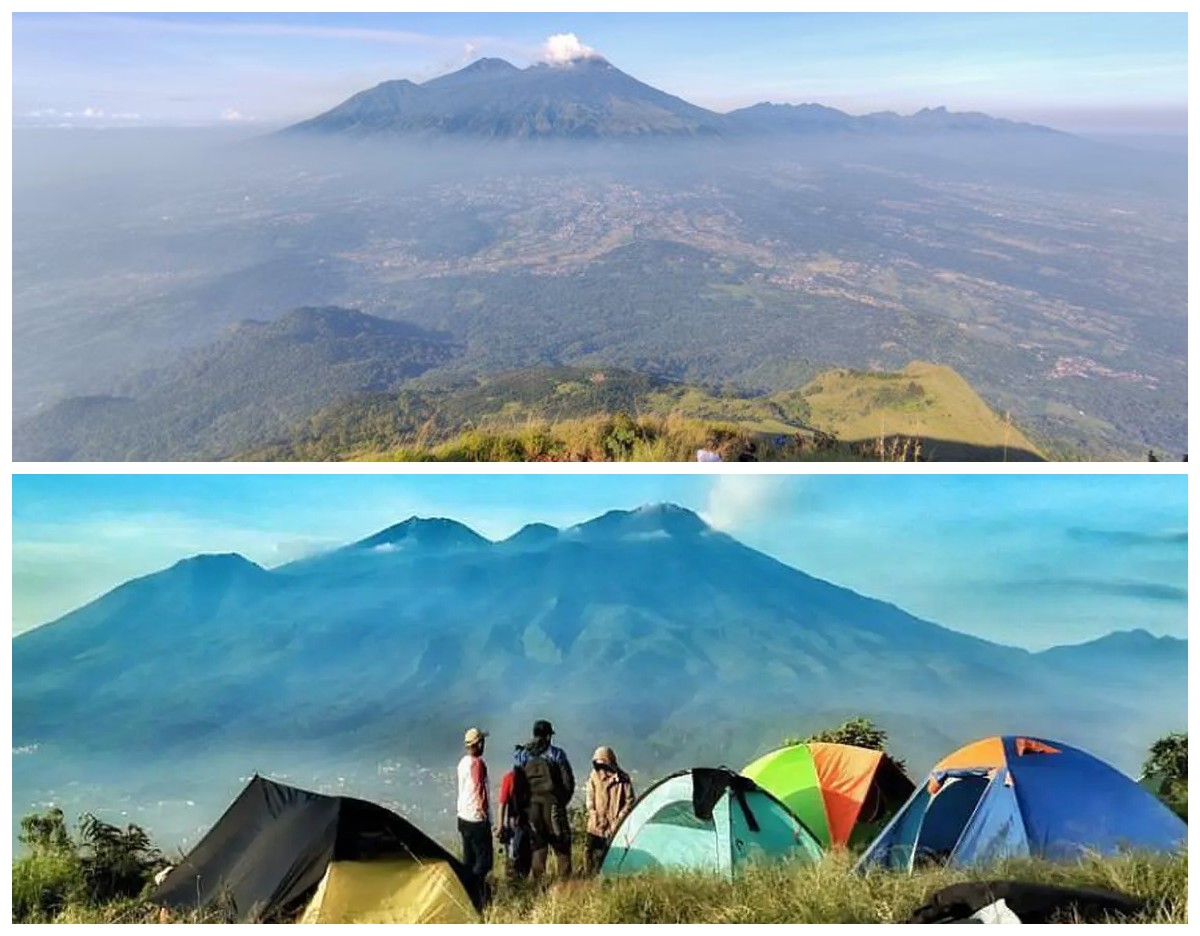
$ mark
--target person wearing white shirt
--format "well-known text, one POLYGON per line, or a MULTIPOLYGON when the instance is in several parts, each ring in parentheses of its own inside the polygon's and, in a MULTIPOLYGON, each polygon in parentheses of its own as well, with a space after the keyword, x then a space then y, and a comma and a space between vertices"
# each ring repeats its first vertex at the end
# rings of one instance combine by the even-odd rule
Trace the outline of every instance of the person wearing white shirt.
POLYGON ((483 755, 487 733, 473 727, 464 734, 466 752, 457 765, 457 823, 462 843, 462 861, 467 870, 477 879, 481 892, 486 896, 488 892, 487 878, 493 866, 493 850, 487 767, 483 755))

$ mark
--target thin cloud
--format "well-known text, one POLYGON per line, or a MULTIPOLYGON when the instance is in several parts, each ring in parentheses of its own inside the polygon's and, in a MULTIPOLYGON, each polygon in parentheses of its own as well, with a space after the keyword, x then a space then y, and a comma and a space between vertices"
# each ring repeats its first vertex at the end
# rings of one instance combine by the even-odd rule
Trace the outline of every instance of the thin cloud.
POLYGON ((277 22, 241 22, 234 20, 203 22, 193 20, 124 16, 39 16, 15 18, 17 28, 83 32, 109 32, 120 30, 130 33, 210 36, 320 39, 440 48, 450 46, 460 48, 469 40, 477 45, 486 40, 441 36, 411 31, 384 28, 307 25, 277 22))
POLYGON ((995 583, 992 588, 1006 592, 1011 590, 1062 595, 1077 595, 1086 594, 1183 604, 1187 603, 1187 588, 1154 582, 1129 579, 1096 579, 1080 577, 1050 577, 1037 579, 1021 579, 995 583))
POLYGON ((1188 542, 1188 531, 1171 530, 1167 531, 1140 531, 1074 527, 1067 530, 1067 536, 1074 541, 1101 545, 1134 547, 1141 546, 1151 546, 1186 547, 1188 542))

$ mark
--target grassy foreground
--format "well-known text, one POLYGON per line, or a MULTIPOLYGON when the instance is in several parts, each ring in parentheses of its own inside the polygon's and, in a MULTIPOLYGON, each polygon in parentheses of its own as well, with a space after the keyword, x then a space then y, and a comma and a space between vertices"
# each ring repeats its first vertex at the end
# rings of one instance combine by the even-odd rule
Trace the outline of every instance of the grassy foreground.
POLYGON ((484 378, 463 388, 364 395, 326 407, 278 441, 235 456, 245 460, 362 461, 694 461, 699 448, 718 449, 726 462, 750 451, 758 461, 810 461, 1041 460, 1042 454, 1010 421, 994 412, 954 370, 916 361, 899 372, 832 370, 821 373, 801 388, 767 394, 673 383, 636 372, 617 370, 591 372, 569 367, 540 368, 484 378))
POLYGON ((651 875, 612 881, 572 881, 545 888, 503 887, 484 918, 490 923, 881 923, 903 921, 935 891, 957 881, 1002 878, 1122 891, 1149 901, 1141 922, 1186 923, 1187 858, 1126 857, 1063 865, 1024 861, 976 871, 925 870, 911 876, 889 872, 850 874, 852 858, 832 854, 817 866, 775 866, 752 869, 732 883, 704 875, 651 875))
MULTIPOLYGON (((659 923, 882 923, 903 921, 935 891, 957 881, 1001 878, 1116 890, 1147 900, 1147 910, 1136 922, 1185 923, 1187 919, 1187 857, 1126 856, 1065 865, 1026 861, 970 871, 926 870, 912 876, 881 871, 861 876, 850 873, 851 857, 832 854, 817 866, 774 866, 751 869, 733 883, 702 874, 649 875, 615 880, 572 880, 541 885, 520 881, 501 881, 483 921, 496 924, 659 923)), ((158 911, 139 900, 97 908, 67 906, 44 921, 60 923, 124 922, 133 923, 158 922, 158 911)), ((177 918, 171 922, 204 922, 203 918, 177 918)))
POLYGON ((487 426, 466 431, 455 438, 432 446, 403 446, 384 452, 372 451, 355 453, 349 460, 484 462, 692 462, 701 447, 717 452, 723 461, 753 460, 758 461, 825 461, 910 460, 912 444, 907 440, 886 440, 882 446, 872 443, 845 444, 831 438, 812 438, 799 435, 774 436, 729 423, 716 423, 676 415, 631 417, 620 413, 553 422, 533 417, 518 427, 487 426))

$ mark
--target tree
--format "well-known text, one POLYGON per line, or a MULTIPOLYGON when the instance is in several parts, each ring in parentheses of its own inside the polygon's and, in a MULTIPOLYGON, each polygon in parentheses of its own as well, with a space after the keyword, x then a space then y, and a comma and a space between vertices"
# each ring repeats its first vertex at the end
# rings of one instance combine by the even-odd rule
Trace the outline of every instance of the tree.
POLYGON ((1186 733, 1171 733, 1159 739, 1152 744, 1143 767, 1143 775, 1156 781, 1158 797, 1184 819, 1187 815, 1187 737, 1186 733))
POLYGON ((1187 733, 1171 733, 1154 742, 1149 749, 1149 754, 1143 766, 1143 773, 1147 776, 1161 777, 1165 782, 1187 781, 1187 733))
POLYGON ((850 745, 885 752, 901 770, 905 769, 904 761, 887 751, 888 734, 884 729, 874 724, 869 718, 859 716, 850 719, 836 728, 823 730, 804 738, 786 738, 783 742, 785 746, 803 743, 832 743, 850 745))
POLYGON ((83 817, 80 824, 81 833, 79 846, 80 860, 88 899, 95 904, 107 902, 117 898, 137 896, 153 878, 155 872, 166 865, 166 861, 141 827, 131 824, 123 830, 88 814, 83 817))
POLYGON ((20 842, 28 847, 33 855, 59 855, 72 853, 75 847, 67 828, 63 811, 58 808, 53 808, 44 814, 35 813, 24 816, 21 820, 21 831, 18 837, 20 842))

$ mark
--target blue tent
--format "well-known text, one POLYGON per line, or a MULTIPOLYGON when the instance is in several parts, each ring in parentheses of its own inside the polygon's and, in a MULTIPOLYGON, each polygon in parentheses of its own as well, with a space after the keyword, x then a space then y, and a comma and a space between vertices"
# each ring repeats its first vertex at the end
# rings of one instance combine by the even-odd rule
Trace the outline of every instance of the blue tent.
POLYGON ((781 802, 747 778, 725 768, 696 768, 671 775, 649 789, 619 826, 601 868, 601 876, 612 877, 657 870, 706 871, 732 879, 745 865, 787 862, 818 862, 823 852, 812 832, 781 802))
POLYGON ((1006 736, 978 740, 943 759, 859 860, 858 867, 879 866, 909 870, 924 863, 943 863, 953 866, 984 864, 1006 858, 1032 857, 1072 861, 1088 854, 1110 854, 1125 850, 1172 852, 1186 847, 1187 825, 1143 787, 1097 758, 1062 743, 1028 737, 1006 736))

